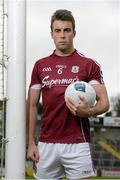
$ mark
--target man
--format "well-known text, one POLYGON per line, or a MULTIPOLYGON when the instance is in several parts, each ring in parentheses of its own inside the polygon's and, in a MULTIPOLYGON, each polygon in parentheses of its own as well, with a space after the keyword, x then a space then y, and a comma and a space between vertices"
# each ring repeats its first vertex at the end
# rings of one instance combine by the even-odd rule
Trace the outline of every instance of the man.
POLYGON ((29 112, 30 110, 29 119, 29 133, 28 154, 28 158, 36 162, 37 167, 37 171, 36 176, 40 179, 59 179, 65 177, 72 180, 73 179, 90 178, 88 177, 94 176, 94 171, 92 163, 90 147, 90 132, 89 121, 88 117, 101 114, 107 111, 109 107, 109 103, 107 93, 102 77, 100 66, 96 62, 91 59, 86 57, 81 54, 75 49, 73 44, 73 40, 76 34, 75 27, 75 21, 70 11, 66 10, 57 10, 53 15, 51 19, 51 35, 54 42, 56 48, 51 55, 36 62, 33 69, 30 87, 29 92, 29 105, 30 103, 29 112), (68 98, 65 104, 64 98, 64 94, 65 90, 70 83, 77 81, 78 80, 82 80, 92 84, 96 92, 97 96, 96 100, 97 102, 94 107, 89 107, 89 106, 84 98, 80 97, 80 100, 83 102, 77 107, 72 100, 68 98), (35 144, 35 134, 37 114, 37 108, 41 92, 42 92, 43 113, 41 130, 40 137, 38 145, 35 144))

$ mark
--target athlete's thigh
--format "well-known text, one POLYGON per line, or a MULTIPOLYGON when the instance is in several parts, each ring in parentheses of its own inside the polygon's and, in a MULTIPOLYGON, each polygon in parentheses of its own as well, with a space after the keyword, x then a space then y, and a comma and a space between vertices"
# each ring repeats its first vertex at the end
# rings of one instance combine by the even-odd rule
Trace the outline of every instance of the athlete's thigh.
POLYGON ((59 163, 58 156, 57 156, 55 144, 49 143, 41 143, 41 141, 38 145, 40 155, 40 159, 38 163, 36 164, 37 170, 36 175, 37 179, 61 179, 59 178, 63 177, 63 170, 61 164, 59 163))
POLYGON ((88 177, 95 176, 95 174, 94 170, 91 156, 91 152, 89 143, 81 143, 77 144, 70 144, 66 145, 66 150, 62 155, 62 162, 65 169, 65 171, 67 178, 71 180, 74 179, 74 180, 77 179, 77 180, 80 179, 85 178, 87 179, 88 177))

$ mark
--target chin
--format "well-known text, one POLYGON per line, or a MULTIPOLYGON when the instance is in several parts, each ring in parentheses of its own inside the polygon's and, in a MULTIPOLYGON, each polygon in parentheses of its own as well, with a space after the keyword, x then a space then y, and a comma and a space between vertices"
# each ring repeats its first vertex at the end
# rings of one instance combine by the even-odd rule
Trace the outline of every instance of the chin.
POLYGON ((70 48, 66 47, 58 47, 59 50, 64 52, 68 50, 70 48))

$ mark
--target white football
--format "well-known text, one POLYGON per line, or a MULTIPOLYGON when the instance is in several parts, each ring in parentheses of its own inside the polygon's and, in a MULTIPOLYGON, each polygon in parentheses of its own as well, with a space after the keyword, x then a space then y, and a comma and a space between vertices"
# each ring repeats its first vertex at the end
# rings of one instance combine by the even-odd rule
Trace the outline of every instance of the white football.
POLYGON ((84 97, 85 97, 85 98, 87 101, 90 107, 94 105, 95 103, 96 97, 96 93, 94 89, 89 83, 82 81, 77 81, 73 83, 72 83, 66 88, 65 93, 65 102, 68 96, 70 98, 75 102, 75 104, 79 105, 80 103, 80 97, 78 96, 84 97))

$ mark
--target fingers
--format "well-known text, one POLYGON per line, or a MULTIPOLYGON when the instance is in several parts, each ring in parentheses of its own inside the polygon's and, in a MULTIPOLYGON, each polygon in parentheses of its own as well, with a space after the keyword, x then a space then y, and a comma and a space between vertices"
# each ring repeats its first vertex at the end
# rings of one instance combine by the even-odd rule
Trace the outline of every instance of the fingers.
POLYGON ((39 155, 35 153, 31 154, 30 154, 26 157, 29 159, 35 162, 38 162, 39 160, 39 155))
POLYGON ((87 116, 89 108, 86 98, 84 97, 79 96, 80 100, 80 102, 77 106, 71 98, 67 98, 66 103, 66 105, 74 116, 85 117, 87 116))
POLYGON ((80 100, 81 103, 79 104, 83 103, 86 103, 87 102, 85 97, 83 96, 79 96, 80 100))
POLYGON ((33 160, 34 162, 38 162, 39 160, 39 154, 38 153, 34 153, 33 156, 33 160))
POLYGON ((35 150, 29 149, 27 154, 27 158, 35 162, 38 162, 39 160, 39 150, 38 152, 37 147, 35 150))
POLYGON ((73 101, 69 98, 67 98, 66 103, 67 108, 68 107, 72 114, 76 116, 77 112, 77 107, 74 102, 75 101, 73 101))

